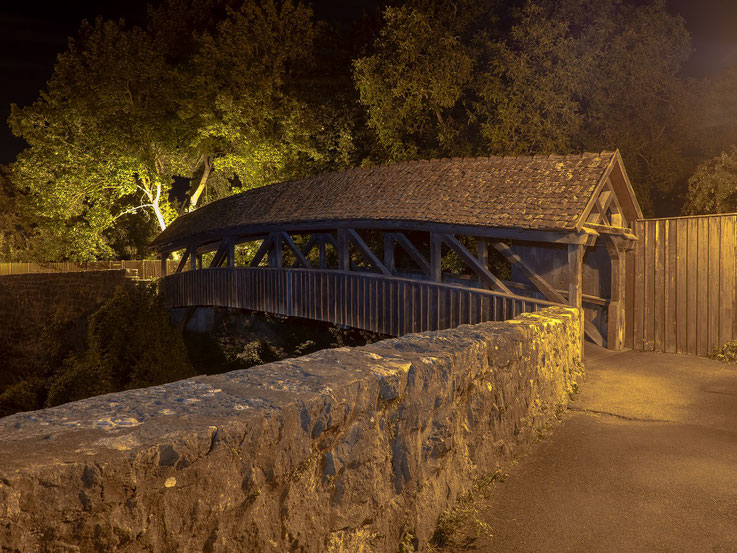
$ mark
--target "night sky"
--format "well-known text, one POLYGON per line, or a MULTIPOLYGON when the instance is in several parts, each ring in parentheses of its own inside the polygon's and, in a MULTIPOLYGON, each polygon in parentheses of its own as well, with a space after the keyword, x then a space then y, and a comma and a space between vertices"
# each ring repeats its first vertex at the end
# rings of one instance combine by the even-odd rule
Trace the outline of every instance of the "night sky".
MULTIPOLYGON (((23 141, 12 136, 5 122, 9 113, 11 103, 26 105, 33 102, 51 73, 57 52, 65 50, 67 37, 75 33, 82 19, 93 19, 98 15, 111 19, 123 18, 131 24, 144 24, 146 16, 146 6, 151 0, 47 2, 23 0, 11 4, 10 0, 0 0, 0 112, 3 122, 0 128, 0 163, 10 163, 24 146, 23 141)), ((668 0, 669 9, 683 16, 692 35, 693 55, 685 69, 689 75, 700 76, 712 75, 732 65, 737 65, 737 0, 668 0)), ((318 18, 344 21, 360 17, 362 12, 381 4, 381 0, 319 0, 313 3, 318 18)))

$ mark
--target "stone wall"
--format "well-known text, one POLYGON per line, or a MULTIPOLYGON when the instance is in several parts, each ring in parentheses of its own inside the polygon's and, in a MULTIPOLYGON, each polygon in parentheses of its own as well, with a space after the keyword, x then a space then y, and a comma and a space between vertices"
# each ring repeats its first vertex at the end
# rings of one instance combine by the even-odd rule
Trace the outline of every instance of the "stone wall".
POLYGON ((565 406, 574 383, 582 373, 579 324, 575 309, 552 308, 503 323, 488 323, 432 333, 415 334, 362 347, 322 351, 307 356, 215 376, 204 376, 161 386, 96 397, 55 408, 0 418, 0 541, 4 551, 249 552, 397 551, 402 536, 411 531, 421 548, 430 539, 438 517, 479 476, 496 470, 565 406))
POLYGON ((0 390, 13 376, 8 372, 8 367, 21 367, 31 373, 47 352, 39 351, 39 345, 49 327, 62 328, 67 325, 73 324, 93 312, 126 282, 126 270, 112 270, 69 273, 0 275, 0 365, 0 390))

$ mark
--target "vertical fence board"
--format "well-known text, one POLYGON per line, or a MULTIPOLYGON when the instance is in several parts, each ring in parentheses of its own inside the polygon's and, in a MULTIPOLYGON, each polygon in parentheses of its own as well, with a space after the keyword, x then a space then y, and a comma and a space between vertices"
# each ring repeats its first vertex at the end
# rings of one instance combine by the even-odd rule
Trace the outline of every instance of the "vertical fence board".
POLYGON ((688 226, 686 220, 676 220, 677 260, 676 278, 677 286, 676 324, 677 328, 677 340, 676 353, 684 353, 688 352, 687 338, 687 326, 685 322, 687 319, 687 288, 688 284, 687 273, 688 260, 687 256, 688 234, 688 226))
POLYGON ((719 315, 722 299, 720 295, 720 242, 721 238, 719 218, 713 217, 706 218, 708 222, 709 244, 709 257, 708 280, 709 302, 707 352, 711 351, 719 346, 719 315))
POLYGON ((654 262, 653 295, 654 293, 653 326, 653 341, 652 350, 663 351, 665 344, 665 302, 667 287, 666 275, 664 270, 667 245, 667 236, 665 230, 665 221, 660 220, 655 222, 654 250, 653 254, 654 262))
POLYGON ((677 346, 677 228, 676 221, 665 220, 664 236, 666 240, 665 259, 665 263, 664 268, 665 272, 664 317, 664 348, 666 352, 675 353, 677 346))
POLYGON ((735 256, 730 254, 735 251, 734 236, 735 216, 728 216, 720 219, 720 257, 721 261, 719 291, 720 302, 719 325, 719 346, 733 339, 733 309, 735 290, 734 276, 735 256))
POLYGON ((710 252, 709 243, 709 222, 707 218, 699 218, 697 221, 697 254, 699 258, 697 270, 697 355, 703 355, 708 352, 709 316, 709 283, 708 279, 709 275, 709 256, 710 252))

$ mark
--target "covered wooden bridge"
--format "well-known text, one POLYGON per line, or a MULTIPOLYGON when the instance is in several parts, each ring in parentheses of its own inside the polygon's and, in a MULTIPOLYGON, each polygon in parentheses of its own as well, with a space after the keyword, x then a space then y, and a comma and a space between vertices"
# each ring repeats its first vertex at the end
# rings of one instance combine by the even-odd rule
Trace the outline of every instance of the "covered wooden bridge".
POLYGON ((535 311, 554 302, 584 308, 586 337, 613 350, 622 348, 624 317, 624 254, 636 239, 628 226, 642 216, 618 151, 557 156, 459 158, 409 162, 349 170, 270 185, 216 201, 177 219, 152 242, 164 262, 173 251, 183 252, 176 272, 160 280, 169 307, 226 306, 318 320, 394 335, 447 328, 460 324, 511 318, 524 311, 535 311))

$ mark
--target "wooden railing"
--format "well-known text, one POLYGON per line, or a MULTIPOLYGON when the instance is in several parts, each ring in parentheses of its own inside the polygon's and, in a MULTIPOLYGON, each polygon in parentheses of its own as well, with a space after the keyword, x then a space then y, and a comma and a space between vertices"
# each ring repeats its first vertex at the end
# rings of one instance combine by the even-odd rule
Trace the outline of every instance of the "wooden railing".
MULTIPOLYGON (((161 277, 161 262, 157 260, 119 260, 115 261, 73 262, 51 262, 47 263, 35 262, 0 262, 0 275, 16 274, 73 272, 126 269, 137 271, 138 278, 145 279, 157 278, 161 277)), ((169 260, 167 264, 167 271, 172 272, 176 270, 178 262, 169 260)))
POLYGON ((159 281, 168 307, 217 306, 238 308, 317 320, 397 336, 413 332, 450 328, 463 324, 507 320, 523 312, 533 312, 556 304, 541 300, 449 284, 390 277, 376 274, 331 270, 248 267, 206 269, 172 274, 159 281))

